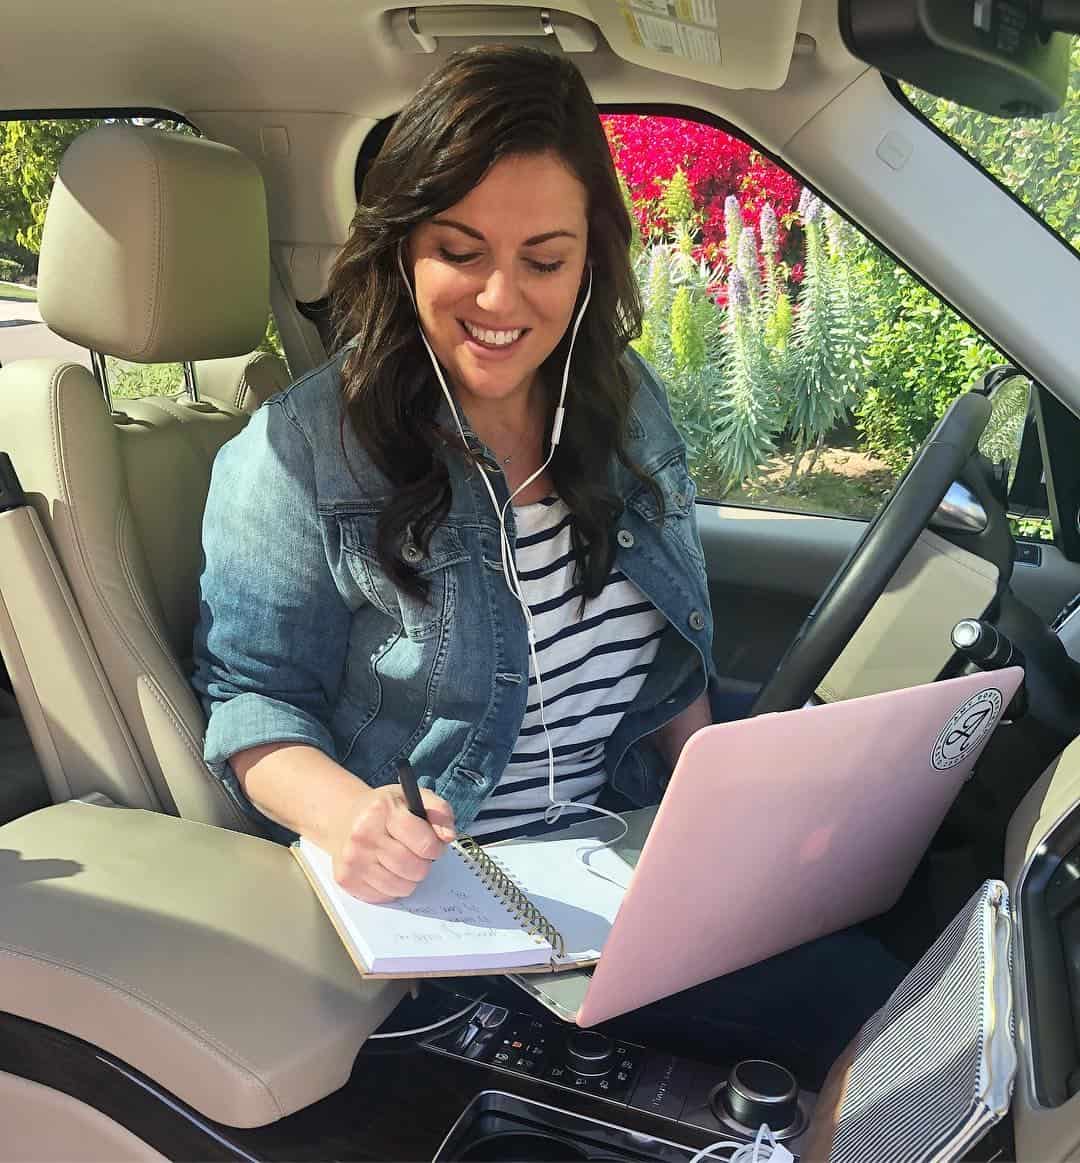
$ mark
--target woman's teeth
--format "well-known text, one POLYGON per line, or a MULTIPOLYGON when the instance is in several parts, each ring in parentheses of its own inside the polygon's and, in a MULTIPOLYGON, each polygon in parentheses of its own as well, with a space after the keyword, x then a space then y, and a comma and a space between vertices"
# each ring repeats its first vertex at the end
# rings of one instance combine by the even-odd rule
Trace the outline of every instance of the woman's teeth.
POLYGON ((525 329, 518 329, 510 331, 498 331, 481 329, 463 320, 463 326, 469 335, 476 340, 491 346, 507 346, 520 338, 525 329))

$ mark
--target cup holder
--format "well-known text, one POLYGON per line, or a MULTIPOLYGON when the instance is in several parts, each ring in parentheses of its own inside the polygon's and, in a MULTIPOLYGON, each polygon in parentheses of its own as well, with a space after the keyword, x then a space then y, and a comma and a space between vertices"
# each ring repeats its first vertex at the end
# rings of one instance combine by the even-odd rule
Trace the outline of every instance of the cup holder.
POLYGON ((574 1163, 588 1160, 589 1156, 569 1141, 558 1136, 532 1131, 504 1131, 485 1135, 472 1141, 454 1158, 460 1163, 544 1163, 574 1163))

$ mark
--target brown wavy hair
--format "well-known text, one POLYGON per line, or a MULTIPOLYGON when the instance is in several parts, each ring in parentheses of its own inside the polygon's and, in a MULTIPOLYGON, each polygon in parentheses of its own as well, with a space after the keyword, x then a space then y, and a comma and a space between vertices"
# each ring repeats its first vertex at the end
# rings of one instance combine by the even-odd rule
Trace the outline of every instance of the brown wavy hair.
MULTIPOLYGON (((574 347, 563 432, 549 471, 559 494, 571 511, 576 584, 587 598, 601 591, 614 559, 613 530, 623 502, 611 489, 608 469, 614 456, 659 496, 658 487, 630 460, 623 442, 633 386, 622 357, 630 340, 640 334, 642 307, 629 256, 631 226, 597 110, 579 70, 563 58, 532 48, 493 44, 453 53, 426 81, 398 116, 367 174, 348 240, 331 271, 330 292, 337 345, 351 344, 342 369, 343 415, 363 448, 394 489, 377 522, 376 552, 381 566, 396 585, 417 597, 426 595, 426 584, 400 554, 406 536, 425 550, 432 531, 450 509, 450 484, 445 458, 449 448, 461 449, 460 437, 441 428, 437 416, 442 396, 396 261, 398 246, 416 225, 461 201, 502 157, 554 152, 587 190, 587 259, 593 270, 592 296, 574 347)), ((545 391, 557 391, 570 337, 569 330, 539 370, 545 391)))

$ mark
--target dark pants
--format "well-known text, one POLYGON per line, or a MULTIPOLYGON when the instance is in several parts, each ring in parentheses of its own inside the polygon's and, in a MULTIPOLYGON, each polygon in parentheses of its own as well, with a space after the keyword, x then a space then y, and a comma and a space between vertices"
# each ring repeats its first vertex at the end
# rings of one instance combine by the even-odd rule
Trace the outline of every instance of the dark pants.
MULTIPOLYGON (((882 1004, 905 976, 907 968, 858 927, 822 938, 636 1010, 596 1027, 612 1036, 684 1056, 720 1064, 748 1057, 770 1058, 791 1069, 805 1089, 818 1090, 830 1066, 863 1023, 882 1004)), ((551 1018, 539 1003, 502 977, 488 980, 488 998, 517 1010, 551 1018)))

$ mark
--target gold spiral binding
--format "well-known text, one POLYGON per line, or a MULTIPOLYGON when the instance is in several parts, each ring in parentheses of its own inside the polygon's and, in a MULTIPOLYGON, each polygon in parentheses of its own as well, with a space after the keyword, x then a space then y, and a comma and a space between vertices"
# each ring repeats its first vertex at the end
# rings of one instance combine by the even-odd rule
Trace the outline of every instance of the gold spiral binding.
POLYGON ((548 942, 558 956, 565 956, 565 941, 561 934, 533 903, 502 865, 482 848, 473 837, 460 836, 455 844, 468 865, 490 892, 505 905, 530 935, 540 937, 548 942))

